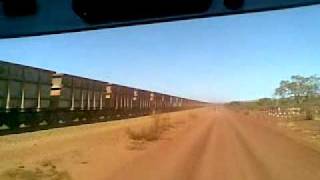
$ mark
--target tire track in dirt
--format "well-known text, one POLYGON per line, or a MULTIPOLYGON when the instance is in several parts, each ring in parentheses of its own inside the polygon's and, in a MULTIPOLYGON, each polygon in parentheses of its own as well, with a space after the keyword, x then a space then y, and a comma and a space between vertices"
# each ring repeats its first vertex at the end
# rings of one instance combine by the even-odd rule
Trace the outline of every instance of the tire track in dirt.
POLYGON ((130 180, 138 180, 145 179, 160 180, 167 179, 165 180, 188 179, 199 168, 198 165, 203 156, 208 144, 206 143, 210 136, 211 130, 213 129, 214 125, 212 117, 204 119, 198 119, 197 122, 192 122, 191 126, 185 129, 176 137, 174 141, 168 141, 160 144, 132 161, 108 178, 107 179, 114 180, 130 178, 130 180))
MULTIPOLYGON (((320 166, 320 154, 312 149, 305 146, 286 136, 282 133, 271 128, 273 127, 263 125, 263 122, 259 122, 249 116, 240 115, 230 111, 226 111, 230 119, 229 123, 237 133, 239 137, 238 139, 241 147, 247 147, 248 153, 261 162, 255 165, 261 168, 260 173, 267 172, 259 178, 269 177, 266 179, 293 180, 298 180, 306 178, 312 180, 316 180, 320 179, 320 172, 317 170, 320 166)), ((254 172, 254 168, 252 167, 250 171, 254 172)))

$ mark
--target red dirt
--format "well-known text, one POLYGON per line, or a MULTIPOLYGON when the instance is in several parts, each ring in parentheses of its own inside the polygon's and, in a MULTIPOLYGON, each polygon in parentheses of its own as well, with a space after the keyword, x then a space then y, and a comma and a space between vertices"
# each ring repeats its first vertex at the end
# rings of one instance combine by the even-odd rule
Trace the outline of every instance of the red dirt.
POLYGON ((146 179, 151 180, 187 180, 191 179, 202 180, 213 179, 224 180, 278 180, 299 180, 303 179, 314 180, 320 179, 320 152, 286 136, 276 128, 272 128, 266 121, 251 115, 246 115, 221 108, 216 111, 208 108, 174 113, 170 115, 174 127, 163 134, 159 140, 154 142, 142 143, 143 147, 139 150, 131 150, 128 146, 131 142, 125 133, 126 126, 141 127, 151 119, 147 117, 134 120, 73 127, 25 134, 0 137, 0 167, 2 175, 0 179, 11 179, 6 170, 21 168, 31 170, 44 166, 43 162, 49 162, 54 165, 57 171, 66 171, 72 179, 104 179, 121 180, 125 179, 136 180, 146 179))

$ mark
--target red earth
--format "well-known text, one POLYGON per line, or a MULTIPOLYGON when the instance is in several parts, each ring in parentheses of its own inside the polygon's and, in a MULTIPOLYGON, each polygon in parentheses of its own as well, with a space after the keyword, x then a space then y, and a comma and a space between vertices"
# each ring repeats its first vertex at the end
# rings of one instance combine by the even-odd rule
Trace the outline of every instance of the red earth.
POLYGON ((275 127, 259 116, 237 112, 222 107, 220 108, 206 108, 165 114, 170 121, 170 128, 161 134, 160 139, 152 141, 135 141, 129 138, 127 132, 127 128, 139 130, 151 122, 153 117, 145 117, 119 121, 63 128, 16 135, 0 136, 0 179, 44 179, 123 180, 193 180, 242 180, 299 180, 303 179, 314 180, 320 180, 320 153, 317 149, 286 134, 284 130, 275 127))

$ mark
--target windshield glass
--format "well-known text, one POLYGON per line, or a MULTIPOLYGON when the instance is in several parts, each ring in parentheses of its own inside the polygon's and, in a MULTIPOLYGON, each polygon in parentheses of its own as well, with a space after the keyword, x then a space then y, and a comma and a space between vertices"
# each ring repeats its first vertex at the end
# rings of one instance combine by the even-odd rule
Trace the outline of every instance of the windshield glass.
POLYGON ((320 36, 319 5, 301 8, 249 14, 127 27, 112 29, 24 38, 0 40, 0 160, 0 179, 215 179, 320 179, 320 75, 320 36))

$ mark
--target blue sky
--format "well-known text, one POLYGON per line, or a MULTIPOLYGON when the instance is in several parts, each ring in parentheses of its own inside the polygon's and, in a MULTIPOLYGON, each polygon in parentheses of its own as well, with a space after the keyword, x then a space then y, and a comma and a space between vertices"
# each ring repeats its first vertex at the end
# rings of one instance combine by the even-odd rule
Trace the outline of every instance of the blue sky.
POLYGON ((303 8, 252 14, 193 20, 104 30, 27 38, 0 40, 0 59, 86 77, 167 93, 190 98, 212 101, 246 100, 272 96, 274 90, 282 79, 287 79, 292 75, 298 74, 307 76, 320 73, 320 6, 313 6, 303 8))

